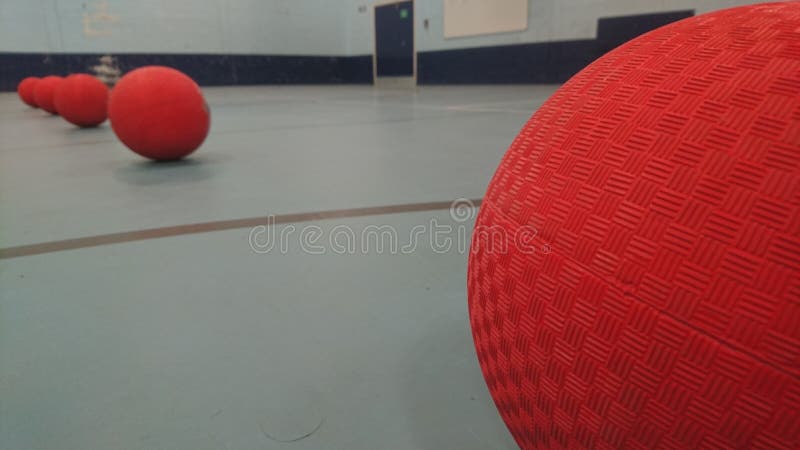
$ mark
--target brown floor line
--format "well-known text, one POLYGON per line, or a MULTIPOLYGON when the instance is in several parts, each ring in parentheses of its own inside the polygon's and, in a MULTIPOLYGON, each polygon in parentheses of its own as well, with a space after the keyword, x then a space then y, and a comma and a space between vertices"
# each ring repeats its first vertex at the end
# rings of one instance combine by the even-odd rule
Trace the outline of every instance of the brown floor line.
MULTIPOLYGON (((186 235, 254 227, 267 224, 267 217, 248 218, 208 222, 115 233, 4 248, 0 248, 0 260, 35 255, 114 244, 186 235)), ((448 209, 454 205, 454 201, 444 201, 359 208, 279 215, 274 216, 273 225, 283 224, 380 215, 430 211, 448 209)), ((470 199, 470 203, 477 207, 481 205, 481 199, 470 199)))

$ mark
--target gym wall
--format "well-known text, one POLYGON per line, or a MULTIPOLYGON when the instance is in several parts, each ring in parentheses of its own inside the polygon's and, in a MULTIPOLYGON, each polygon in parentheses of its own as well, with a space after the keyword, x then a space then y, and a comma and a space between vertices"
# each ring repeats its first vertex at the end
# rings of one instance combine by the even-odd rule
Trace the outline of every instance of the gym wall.
MULTIPOLYGON (((372 7, 376 0, 168 0, 54 0, 50 1, 4 0, 0 4, 0 90, 13 90, 23 76, 91 71, 102 55, 111 54, 122 72, 146 64, 161 64, 178 68, 205 85, 340 83, 368 83, 372 81, 373 27, 372 7)), ((415 36, 418 55, 418 83, 423 84, 479 83, 555 83, 564 81, 606 51, 640 33, 692 14, 753 2, 736 0, 530 0, 528 29, 518 32, 448 39, 443 35, 443 0, 415 0, 415 36)))
POLYGON ((70 72, 85 71, 97 64, 100 56, 111 53, 123 71, 146 64, 161 64, 175 67, 185 72, 204 85, 263 84, 270 83, 341 83, 354 78, 348 71, 344 2, 333 0, 56 0, 48 1, 2 0, 0 4, 0 90, 14 90, 17 81, 26 75, 66 74, 70 72))

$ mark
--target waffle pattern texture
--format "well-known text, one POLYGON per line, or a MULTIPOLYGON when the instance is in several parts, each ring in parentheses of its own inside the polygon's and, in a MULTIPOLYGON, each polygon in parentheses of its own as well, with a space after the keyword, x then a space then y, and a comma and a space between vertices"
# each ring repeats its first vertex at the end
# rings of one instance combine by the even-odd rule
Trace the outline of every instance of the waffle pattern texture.
POLYGON ((733 448, 800 449, 800 1, 728 9, 680 21, 641 36, 597 60, 563 86, 536 112, 513 142, 491 182, 476 223, 468 270, 469 313, 481 369, 500 413, 521 448, 574 449, 733 448), (522 229, 535 230, 523 241, 518 237, 522 229))

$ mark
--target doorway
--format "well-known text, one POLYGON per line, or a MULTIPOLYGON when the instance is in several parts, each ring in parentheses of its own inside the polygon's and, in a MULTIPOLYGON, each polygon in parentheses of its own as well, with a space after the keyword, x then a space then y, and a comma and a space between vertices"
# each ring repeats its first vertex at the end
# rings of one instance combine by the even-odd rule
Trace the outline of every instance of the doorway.
POLYGON ((373 60, 373 73, 376 86, 416 86, 416 54, 414 40, 414 6, 413 1, 391 1, 393 2, 377 4, 374 8, 375 49, 373 60))

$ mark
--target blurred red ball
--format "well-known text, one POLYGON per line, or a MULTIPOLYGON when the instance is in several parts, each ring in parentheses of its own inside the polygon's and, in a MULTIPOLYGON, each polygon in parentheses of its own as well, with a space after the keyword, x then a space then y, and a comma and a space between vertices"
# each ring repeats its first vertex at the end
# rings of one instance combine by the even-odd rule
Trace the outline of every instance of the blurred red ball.
POLYGON ((198 86, 191 78, 172 68, 157 66, 150 66, 134 70, 122 77, 111 92, 109 104, 109 117, 112 128, 120 140, 128 147, 139 155, 156 160, 174 160, 182 158, 190 154, 200 146, 206 137, 210 126, 210 116, 206 103, 198 86))
POLYGON ((500 413, 522 449, 652 449, 657 448, 800 449, 800 32, 800 2, 784 2, 724 10, 680 21, 643 35, 600 58, 567 82, 537 111, 511 145, 488 188, 476 223, 468 271, 468 293, 471 325, 480 365, 500 413))
POLYGON ((109 91, 107 86, 96 78, 86 74, 73 74, 64 79, 56 88, 54 96, 55 108, 62 117, 69 122, 80 127, 91 127, 99 125, 106 120, 109 91))
POLYGON ((38 108, 35 98, 35 88, 41 78, 35 77, 27 77, 20 82, 17 88, 17 92, 21 100, 26 104, 34 108, 38 108))
POLYGON ((58 114, 54 102, 54 93, 56 88, 64 79, 59 76, 48 76, 39 80, 36 84, 34 90, 34 96, 36 104, 42 109, 52 114, 58 114))

